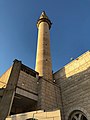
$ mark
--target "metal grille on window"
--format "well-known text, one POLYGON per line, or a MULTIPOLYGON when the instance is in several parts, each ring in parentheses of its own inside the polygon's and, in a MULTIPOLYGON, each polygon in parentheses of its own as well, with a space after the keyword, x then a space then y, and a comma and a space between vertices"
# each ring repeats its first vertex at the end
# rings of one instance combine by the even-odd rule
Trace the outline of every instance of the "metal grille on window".
POLYGON ((88 120, 83 112, 79 111, 75 111, 72 113, 71 114, 68 120, 88 120))

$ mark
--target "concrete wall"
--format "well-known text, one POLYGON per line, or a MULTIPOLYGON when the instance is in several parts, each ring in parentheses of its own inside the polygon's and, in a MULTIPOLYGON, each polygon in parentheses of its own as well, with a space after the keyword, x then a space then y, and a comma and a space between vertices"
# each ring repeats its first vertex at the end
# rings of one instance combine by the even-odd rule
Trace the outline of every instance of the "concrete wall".
POLYGON ((77 110, 79 110, 83 112, 87 116, 88 120, 90 119, 90 53, 89 51, 87 52, 75 60, 68 64, 63 68, 54 74, 54 79, 56 80, 57 84, 59 84, 61 89, 61 93, 63 104, 63 112, 64 110, 63 116, 65 116, 64 120, 68 120, 68 118, 72 111, 77 110))
POLYGON ((12 66, 0 77, 0 88, 3 88, 1 87, 5 88, 9 78, 11 72, 12 66))
POLYGON ((61 114, 60 116, 60 110, 55 110, 57 111, 52 111, 48 112, 38 111, 30 112, 22 114, 12 115, 12 116, 7 118, 6 120, 24 120, 32 118, 35 118, 37 120, 61 120, 61 116, 60 118, 61 114))
POLYGON ((10 112, 13 101, 15 93, 16 87, 15 87, 17 84, 18 79, 21 66, 21 61, 14 60, 14 62, 12 68, 11 73, 9 78, 5 89, 4 90, 2 98, 0 104, 0 120, 5 120, 5 119, 7 116, 8 114, 9 116, 10 112))

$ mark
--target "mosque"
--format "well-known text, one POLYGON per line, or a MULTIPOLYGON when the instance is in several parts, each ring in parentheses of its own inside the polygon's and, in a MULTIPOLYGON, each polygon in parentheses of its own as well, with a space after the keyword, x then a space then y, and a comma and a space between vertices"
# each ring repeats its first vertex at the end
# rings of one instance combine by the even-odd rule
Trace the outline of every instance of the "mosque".
POLYGON ((52 73, 52 64, 50 50, 50 30, 52 23, 44 11, 41 15, 37 22, 38 34, 37 54, 36 55, 36 65, 35 70, 34 70, 29 67, 25 65, 20 61, 16 59, 14 60, 12 65, 11 66, 0 78, 0 120, 90 120, 90 51, 88 51, 83 54, 74 60, 73 60, 62 68, 54 73, 52 73))

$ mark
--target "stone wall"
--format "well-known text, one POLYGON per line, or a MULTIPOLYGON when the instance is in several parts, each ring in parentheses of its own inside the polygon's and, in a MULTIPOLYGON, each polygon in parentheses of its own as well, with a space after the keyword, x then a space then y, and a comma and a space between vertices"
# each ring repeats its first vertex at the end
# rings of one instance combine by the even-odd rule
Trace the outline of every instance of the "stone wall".
POLYGON ((61 107, 62 107, 61 104, 60 98, 61 100, 60 93, 60 89, 58 85, 52 81, 49 81, 42 78, 40 78, 38 82, 38 109, 43 109, 47 111, 49 110, 58 109, 61 107))
POLYGON ((61 89, 61 93, 63 104, 62 102, 63 108, 63 112, 64 120, 68 120, 68 118, 72 111, 79 110, 83 112, 87 116, 88 120, 90 119, 90 53, 89 51, 87 52, 76 59, 75 60, 68 64, 63 68, 54 74, 54 79, 56 80, 57 84, 59 84, 61 89))
POLYGON ((35 111, 21 114, 13 115, 12 116, 7 118, 6 120, 29 120, 31 118, 35 118, 37 120, 61 120, 60 110, 52 111, 48 112, 40 111, 42 110, 39 111, 35 111))
POLYGON ((37 94, 37 78, 32 76, 29 74, 28 74, 25 72, 21 70, 20 73, 17 86, 18 87, 22 89, 32 93, 37 94))
POLYGON ((52 66, 51 62, 50 47, 50 40, 49 27, 47 22, 41 21, 43 22, 40 22, 38 30, 38 40, 37 51, 36 62, 36 66, 35 70, 39 73, 39 76, 43 76, 44 78, 48 80, 52 80, 52 66))
POLYGON ((0 88, 5 88, 9 78, 11 72, 12 66, 0 77, 0 88))
POLYGON ((62 68, 56 72, 55 71, 54 78, 57 79, 64 77, 69 77, 73 75, 83 71, 87 69, 89 66, 90 68, 90 51, 87 51, 87 52, 83 54, 77 58, 66 65, 62 68))

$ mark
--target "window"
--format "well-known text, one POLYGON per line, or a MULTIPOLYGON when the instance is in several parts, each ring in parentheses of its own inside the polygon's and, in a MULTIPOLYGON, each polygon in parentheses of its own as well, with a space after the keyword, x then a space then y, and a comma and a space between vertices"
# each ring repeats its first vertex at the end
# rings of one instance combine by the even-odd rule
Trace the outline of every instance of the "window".
POLYGON ((87 119, 83 112, 79 111, 75 111, 70 114, 72 115, 70 115, 68 120, 87 120, 87 119))

